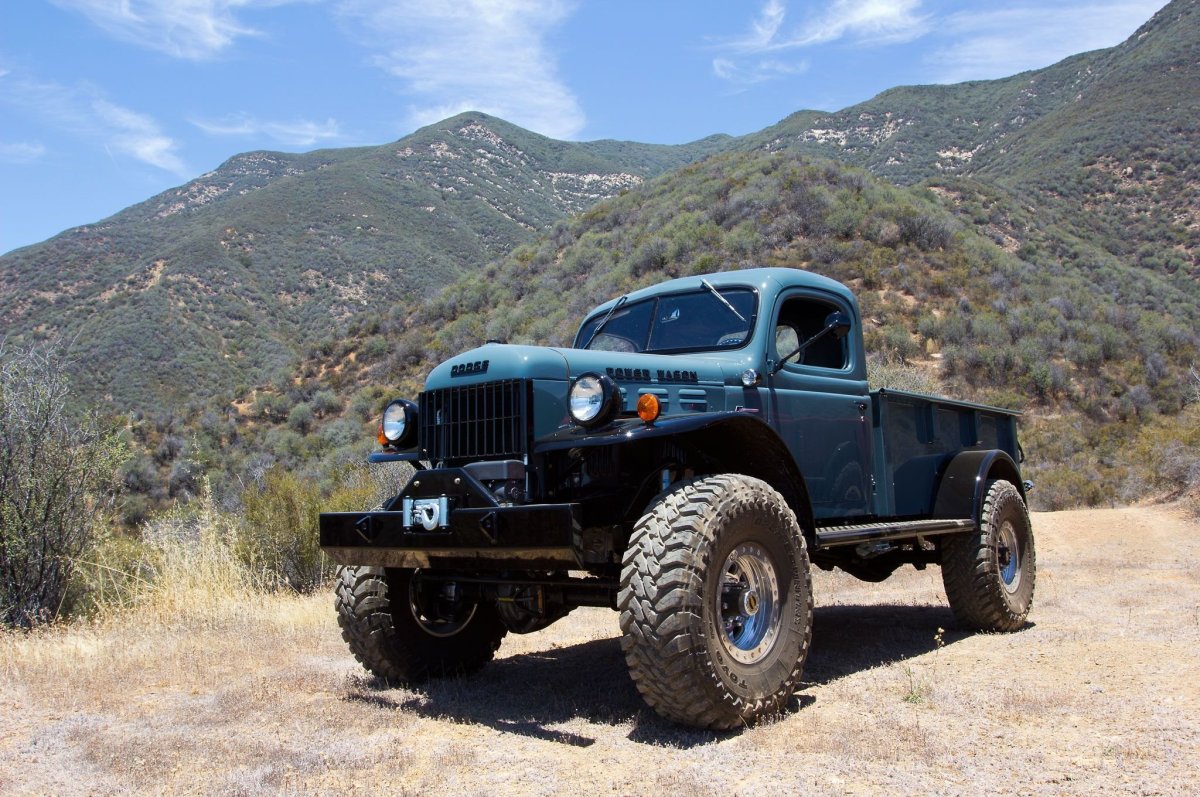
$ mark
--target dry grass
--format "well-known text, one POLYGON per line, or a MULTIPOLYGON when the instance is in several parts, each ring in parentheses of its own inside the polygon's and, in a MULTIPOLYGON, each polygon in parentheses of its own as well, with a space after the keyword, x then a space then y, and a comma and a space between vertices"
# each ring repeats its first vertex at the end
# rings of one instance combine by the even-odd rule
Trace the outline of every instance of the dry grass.
POLYGON ((264 596, 237 578, 212 589, 221 569, 168 579, 174 592, 85 624, 0 638, 0 794, 419 794, 685 793, 691 796, 746 794, 954 794, 982 792, 1056 794, 1188 794, 1200 754, 1200 527, 1171 509, 1137 508, 1035 515, 1040 571, 1032 625, 1014 635, 966 635, 954 629, 935 567, 869 586, 837 574, 818 574, 815 643, 793 710, 779 720, 729 735, 672 727, 644 708, 624 670, 612 612, 581 609, 544 633, 506 639, 498 660, 480 674, 415 690, 387 688, 358 668, 339 639, 328 597, 264 596))

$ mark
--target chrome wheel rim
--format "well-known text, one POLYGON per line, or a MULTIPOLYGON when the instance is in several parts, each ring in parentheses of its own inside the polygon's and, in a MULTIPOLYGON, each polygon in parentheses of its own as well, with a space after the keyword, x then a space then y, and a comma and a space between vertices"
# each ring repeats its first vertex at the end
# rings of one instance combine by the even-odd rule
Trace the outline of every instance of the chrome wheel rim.
POLYGON ((781 608, 778 581, 772 560, 765 550, 756 543, 748 542, 735 547, 725 559, 721 569, 721 582, 715 600, 715 608, 720 626, 718 635, 725 650, 736 661, 747 664, 754 663, 768 654, 779 634, 781 608))
POLYGON ((997 547, 996 551, 997 563, 1002 583, 1006 591, 1011 594, 1017 592, 1021 582, 1020 551, 1018 538, 1012 522, 1006 520, 999 528, 997 536, 997 547))

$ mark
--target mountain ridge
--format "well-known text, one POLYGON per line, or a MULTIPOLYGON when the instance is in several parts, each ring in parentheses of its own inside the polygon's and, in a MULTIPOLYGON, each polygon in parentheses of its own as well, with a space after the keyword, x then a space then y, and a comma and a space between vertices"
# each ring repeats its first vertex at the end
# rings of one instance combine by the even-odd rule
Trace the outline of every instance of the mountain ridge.
POLYGON ((499 256, 550 222, 714 149, 721 136, 677 147, 612 141, 589 143, 557 142, 477 112, 434 123, 385 146, 289 154, 260 151, 240 154, 193 181, 150 198, 97 223, 82 226, 0 258, 0 322, 16 339, 54 334, 75 339, 81 358, 109 366, 89 373, 84 392, 130 406, 150 406, 162 400, 187 402, 197 392, 227 390, 246 380, 286 371, 301 343, 373 300, 384 304, 406 294, 431 292, 465 269, 499 256), (181 343, 176 352, 162 345, 166 333, 181 343), (179 385, 183 373, 193 378, 179 385))
POLYGON ((545 234, 564 236, 563 220, 660 175, 724 152, 762 152, 835 158, 901 185, 925 185, 959 217, 1046 273, 1078 268, 1131 303, 1147 304, 1126 264, 1142 268, 1146 284, 1186 317, 1191 305, 1179 296, 1195 289, 1200 221, 1195 145, 1200 144, 1200 19, 1196 0, 1174 0, 1120 46, 1070 57, 1052 66, 1001 79, 942 86, 897 87, 835 114, 802 110, 757 133, 738 138, 717 135, 684 145, 555 141, 478 112, 460 114, 385 145, 292 154, 257 151, 233 156, 215 170, 109 217, 0 257, 0 323, 12 340, 29 341, 56 336, 74 340, 85 394, 121 407, 185 406, 216 395, 231 399, 253 386, 285 380, 304 349, 335 337, 365 311, 381 313, 413 296, 432 297, 447 285, 545 234))

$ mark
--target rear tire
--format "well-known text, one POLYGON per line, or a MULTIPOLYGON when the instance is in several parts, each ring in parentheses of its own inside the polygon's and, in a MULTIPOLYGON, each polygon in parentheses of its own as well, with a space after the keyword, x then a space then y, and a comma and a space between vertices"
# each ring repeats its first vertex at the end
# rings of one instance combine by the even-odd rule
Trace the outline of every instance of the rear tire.
POLYGON ((492 603, 461 601, 452 616, 438 615, 420 589, 416 570, 343 565, 339 570, 335 594, 335 604, 343 638, 358 661, 374 674, 389 681, 418 683, 431 677, 464 674, 478 670, 492 659, 507 631, 492 603))
POLYGON ((637 523, 623 562, 619 599, 622 646, 633 681, 648 704, 666 718, 689 725, 717 729, 740 727, 759 717, 781 711, 794 694, 809 647, 812 625, 812 593, 807 550, 799 525, 783 498, 764 481, 729 473, 682 482, 661 495, 637 523))
POLYGON ((988 483, 978 531, 942 538, 942 576, 950 606, 960 623, 969 628, 985 631, 1013 632, 1024 626, 1032 605, 1036 576, 1034 537, 1024 499, 1013 484, 1004 480, 996 480, 988 483))

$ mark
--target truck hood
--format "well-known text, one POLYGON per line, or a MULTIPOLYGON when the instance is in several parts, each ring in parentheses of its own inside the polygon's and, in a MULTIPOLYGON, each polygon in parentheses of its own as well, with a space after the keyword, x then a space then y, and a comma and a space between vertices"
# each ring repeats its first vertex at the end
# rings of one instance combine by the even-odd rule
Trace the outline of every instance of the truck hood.
POLYGON ((572 378, 588 372, 608 375, 618 382, 654 383, 658 382, 676 383, 723 384, 724 374, 720 363, 709 359, 677 355, 639 354, 571 349, 559 350, 568 361, 572 378))
POLYGON ((545 347, 499 344, 488 344, 455 356, 435 367, 426 380, 426 390, 500 380, 519 378, 565 380, 569 379, 569 366, 563 350, 545 347))
POLYGON ((548 379, 566 381, 586 373, 606 374, 619 383, 632 383, 647 385, 656 383, 722 385, 731 363, 698 356, 645 354, 501 344, 488 344, 453 357, 435 368, 426 381, 426 389, 430 389, 515 378, 548 379))

